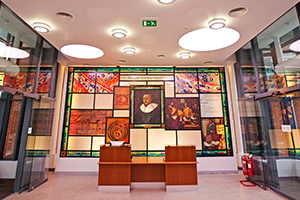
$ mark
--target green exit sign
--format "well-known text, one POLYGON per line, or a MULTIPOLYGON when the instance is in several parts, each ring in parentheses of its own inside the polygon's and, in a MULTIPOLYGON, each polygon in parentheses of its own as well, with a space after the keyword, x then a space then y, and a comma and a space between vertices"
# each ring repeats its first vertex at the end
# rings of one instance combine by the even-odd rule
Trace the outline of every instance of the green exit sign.
POLYGON ((157 21, 155 20, 143 20, 142 22, 142 26, 145 27, 156 27, 157 25, 157 21))

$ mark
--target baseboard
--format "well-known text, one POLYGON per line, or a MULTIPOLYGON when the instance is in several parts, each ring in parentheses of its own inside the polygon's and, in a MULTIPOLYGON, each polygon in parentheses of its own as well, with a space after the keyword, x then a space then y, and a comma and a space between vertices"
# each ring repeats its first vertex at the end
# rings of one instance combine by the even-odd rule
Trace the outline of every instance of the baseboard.
POLYGON ((165 182, 131 182, 131 187, 129 188, 134 189, 146 189, 144 188, 151 189, 165 189, 166 185, 165 186, 165 182))
POLYGON ((228 170, 224 171, 199 171, 196 173, 201 174, 238 174, 238 170, 228 170))
POLYGON ((63 172, 55 171, 54 174, 57 175, 98 175, 98 172, 71 172, 73 171, 67 172, 63 172))
POLYGON ((130 186, 104 186, 100 185, 102 186, 98 186, 98 191, 101 192, 130 192, 130 186))
POLYGON ((167 185, 166 187, 166 191, 169 192, 182 192, 193 191, 197 191, 198 189, 198 185, 167 185))

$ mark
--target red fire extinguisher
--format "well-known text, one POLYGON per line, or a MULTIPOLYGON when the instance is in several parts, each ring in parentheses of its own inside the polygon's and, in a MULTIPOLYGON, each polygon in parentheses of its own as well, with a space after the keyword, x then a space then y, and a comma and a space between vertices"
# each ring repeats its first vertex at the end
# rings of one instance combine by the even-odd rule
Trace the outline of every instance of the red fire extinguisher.
POLYGON ((247 160, 247 164, 249 176, 253 176, 253 171, 255 168, 254 162, 253 155, 248 155, 247 160))
POLYGON ((248 156, 247 155, 243 155, 241 159, 242 161, 243 175, 248 175, 247 162, 247 158, 248 156))

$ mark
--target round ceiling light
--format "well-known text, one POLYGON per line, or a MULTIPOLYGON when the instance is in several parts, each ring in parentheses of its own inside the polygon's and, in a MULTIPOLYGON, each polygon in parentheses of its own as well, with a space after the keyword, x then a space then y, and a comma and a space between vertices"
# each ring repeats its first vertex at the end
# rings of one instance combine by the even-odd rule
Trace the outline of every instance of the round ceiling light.
POLYGON ((132 47, 126 47, 128 48, 124 48, 123 51, 125 54, 135 54, 136 53, 136 49, 132 47))
POLYGON ((187 52, 182 52, 184 53, 180 53, 179 56, 181 59, 187 59, 191 57, 191 53, 187 52))
POLYGON ((121 39, 121 38, 125 38, 127 35, 127 31, 123 29, 113 29, 111 32, 113 37, 121 39))
POLYGON ((23 50, 13 47, 1 45, 0 48, 0 57, 9 58, 17 59, 21 59, 29 57, 30 55, 29 53, 23 50))
POLYGON ((226 23, 225 19, 220 18, 216 18, 210 21, 209 22, 208 24, 209 28, 214 29, 212 30, 217 30, 222 28, 225 27, 226 23))
POLYGON ((60 48, 61 52, 67 55, 75 58, 88 59, 93 59, 101 57, 104 55, 104 52, 100 49, 99 48, 87 45, 79 44, 69 44, 71 45, 66 45, 60 48))
POLYGON ((165 4, 170 4, 174 2, 176 0, 156 0, 160 3, 165 4))
POLYGON ((43 33, 45 33, 50 32, 51 28, 48 24, 40 22, 37 22, 33 23, 33 28, 37 31, 43 33))
POLYGON ((296 52, 300 52, 300 39, 292 43, 289 47, 290 50, 296 52))
POLYGON ((209 28, 202 28, 204 29, 200 29, 192 31, 184 35, 180 38, 178 42, 179 46, 187 50, 192 51, 210 51, 224 48, 229 46, 233 44, 239 40, 240 36, 239 32, 233 29, 229 28, 224 28, 217 30, 213 30, 209 28))

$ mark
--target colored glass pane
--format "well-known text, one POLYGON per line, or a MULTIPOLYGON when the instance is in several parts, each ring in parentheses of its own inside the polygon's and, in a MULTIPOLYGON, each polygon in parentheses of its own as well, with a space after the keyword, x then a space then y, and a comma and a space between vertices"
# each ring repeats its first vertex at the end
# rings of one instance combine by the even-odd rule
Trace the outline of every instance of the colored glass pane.
POLYGON ((48 93, 50 88, 51 77, 51 73, 45 72, 40 72, 39 74, 37 86, 37 93, 48 93))
POLYGON ((97 72, 109 72, 114 73, 119 72, 119 68, 97 68, 97 72))
POLYGON ((67 151, 67 156, 74 157, 90 157, 91 156, 91 152, 89 151, 67 151))
POLYGON ((173 72, 173 68, 148 68, 148 72, 151 73, 172 73, 173 72))
POLYGON ((197 71, 197 69, 189 68, 181 69, 183 68, 176 68, 175 71, 177 73, 196 73, 197 71))
POLYGON ((113 93, 114 86, 118 86, 119 84, 119 73, 97 73, 96 78, 96 92, 99 93, 113 93))
POLYGON ((198 74, 199 84, 199 89, 200 93, 204 93, 221 92, 220 81, 219 73, 200 73, 198 74))
POLYGON ((224 94, 226 92, 225 85, 225 78, 224 73, 220 73, 221 85, 221 90, 224 94))
POLYGON ((73 90, 73 92, 78 93, 94 93, 95 83, 95 73, 74 73, 73 90))
POLYGON ((204 72, 208 73, 209 72, 214 73, 218 73, 219 72, 219 68, 198 68, 198 72, 204 72))
POLYGON ((125 72, 129 73, 127 72, 136 73, 144 73, 142 72, 146 73, 147 69, 145 68, 120 68, 120 72, 127 73, 125 72))
POLYGON ((176 73, 175 76, 175 83, 176 93, 198 93, 198 86, 197 73, 176 73))

